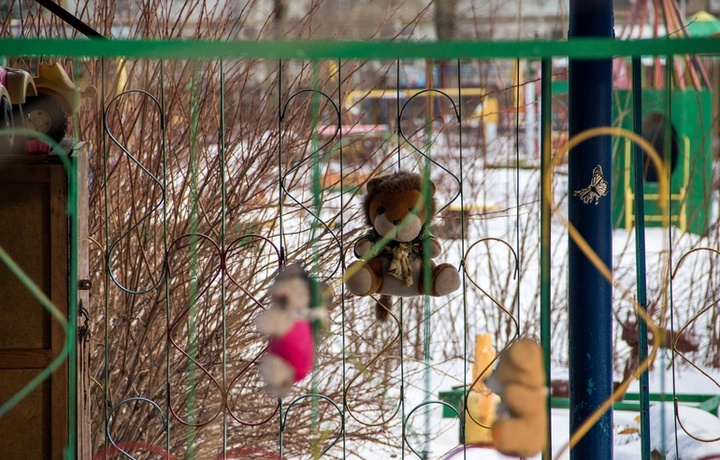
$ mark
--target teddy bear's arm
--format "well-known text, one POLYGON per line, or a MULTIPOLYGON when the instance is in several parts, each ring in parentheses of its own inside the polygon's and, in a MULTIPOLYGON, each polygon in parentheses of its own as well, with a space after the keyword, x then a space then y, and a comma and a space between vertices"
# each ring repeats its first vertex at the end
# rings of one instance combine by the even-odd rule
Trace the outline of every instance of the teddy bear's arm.
POLYGON ((323 328, 328 328, 330 320, 329 319, 329 314, 327 309, 325 306, 316 307, 311 309, 307 318, 312 321, 316 320, 319 321, 323 328))
POLYGON ((361 258, 365 256, 369 251, 373 244, 371 240, 365 236, 363 236, 355 242, 354 250, 356 257, 361 258))
POLYGON ((435 258, 439 256, 442 252, 442 247, 438 241, 434 236, 430 236, 430 256, 431 258, 435 258))
POLYGON ((260 314, 255 320, 259 332, 271 338, 275 338, 283 336, 291 328, 295 322, 295 319, 289 314, 276 308, 269 308, 260 314))

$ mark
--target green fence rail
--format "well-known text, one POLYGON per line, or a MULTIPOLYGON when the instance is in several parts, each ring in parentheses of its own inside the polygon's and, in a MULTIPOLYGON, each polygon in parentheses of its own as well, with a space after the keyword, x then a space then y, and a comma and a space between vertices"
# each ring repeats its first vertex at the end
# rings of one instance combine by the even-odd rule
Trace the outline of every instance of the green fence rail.
POLYGON ((136 40, 103 40, 81 39, 68 40, 48 39, 16 39, 0 38, 0 48, 5 56, 125 57, 130 58, 183 59, 248 58, 269 59, 418 59, 535 59, 560 57, 575 58, 594 58, 682 55, 714 55, 720 52, 720 45, 716 38, 707 38, 618 40, 601 38, 579 38, 567 41, 415 41, 328 41, 318 40, 296 41, 136 40))

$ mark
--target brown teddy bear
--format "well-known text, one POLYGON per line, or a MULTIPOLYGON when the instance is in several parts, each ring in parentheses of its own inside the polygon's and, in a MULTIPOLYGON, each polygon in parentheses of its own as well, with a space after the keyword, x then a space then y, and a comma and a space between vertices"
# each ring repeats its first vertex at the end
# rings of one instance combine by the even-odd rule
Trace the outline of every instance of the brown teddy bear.
POLYGON ((391 296, 413 296, 427 294, 434 296, 446 295, 458 289, 460 285, 459 273, 455 267, 446 263, 436 265, 431 259, 440 255, 442 249, 436 238, 431 235, 427 227, 435 211, 434 193, 435 185, 431 181, 426 184, 431 199, 425 204, 422 177, 414 173, 400 171, 393 174, 374 178, 367 183, 367 192, 363 204, 366 221, 372 228, 355 243, 354 252, 360 260, 352 263, 347 270, 346 286, 351 293, 361 296, 382 294, 376 306, 376 318, 386 321, 392 302, 391 296), (427 268, 429 275, 429 285, 426 293, 424 273, 427 268))
POLYGON ((536 341, 529 339, 521 339, 500 354, 497 366, 493 373, 486 381, 487 387, 500 396, 501 400, 497 409, 496 420, 492 427, 493 446, 501 453, 512 456, 529 457, 540 453, 545 447, 548 434, 545 377, 541 347, 536 341))

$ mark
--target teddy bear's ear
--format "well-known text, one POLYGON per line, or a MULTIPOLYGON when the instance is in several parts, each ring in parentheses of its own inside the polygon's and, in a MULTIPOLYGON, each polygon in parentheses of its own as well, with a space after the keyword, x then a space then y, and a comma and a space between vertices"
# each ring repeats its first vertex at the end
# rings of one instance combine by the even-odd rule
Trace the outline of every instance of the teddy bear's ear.
POLYGON ((384 178, 382 177, 376 177, 367 182, 366 187, 368 195, 373 193, 375 188, 378 184, 384 180, 384 178))
POLYGON ((304 269, 300 263, 294 263, 286 266, 283 270, 283 272, 288 278, 293 277, 298 277, 307 276, 304 269))
POLYGON ((430 194, 431 196, 435 194, 436 188, 435 184, 431 179, 429 182, 430 194))

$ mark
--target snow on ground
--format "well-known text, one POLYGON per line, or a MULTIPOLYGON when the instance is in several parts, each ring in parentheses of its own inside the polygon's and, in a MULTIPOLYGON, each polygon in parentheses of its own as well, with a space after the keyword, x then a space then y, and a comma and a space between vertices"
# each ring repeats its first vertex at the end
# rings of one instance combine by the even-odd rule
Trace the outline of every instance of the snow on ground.
MULTIPOLYGON (((712 455, 720 455, 720 418, 708 412, 689 405, 680 405, 679 417, 686 432, 675 423, 675 416, 672 403, 651 403, 650 419, 651 423, 651 449, 664 453, 667 459, 690 460, 700 460, 712 455), (677 434, 678 457, 675 450, 676 439, 677 434)), ((443 434, 431 442, 431 459, 446 460, 457 459, 480 460, 511 459, 490 449, 471 447, 464 449, 458 446, 458 422, 454 419, 440 419, 433 417, 432 424, 443 434)), ((623 430, 634 429, 639 430, 638 413, 630 411, 614 411, 613 416, 615 431, 613 438, 615 460, 636 460, 641 458, 641 446, 638 433, 621 434, 623 430)), ((695 370, 684 370, 676 374, 674 385, 677 393, 697 393, 720 394, 720 389, 714 383, 701 373, 695 370)), ((552 446, 553 458, 560 460, 570 458, 566 451, 561 457, 557 455, 566 445, 569 439, 569 411, 564 409, 552 409, 552 446)), ((664 384, 669 393, 673 390, 672 370, 661 372, 656 370, 649 373, 651 393, 660 392, 660 384, 664 384)), ((630 392, 637 391, 637 381, 629 388, 630 392)), ((540 454, 531 460, 540 459, 540 454)), ((720 377, 719 372, 714 378, 720 377)))

